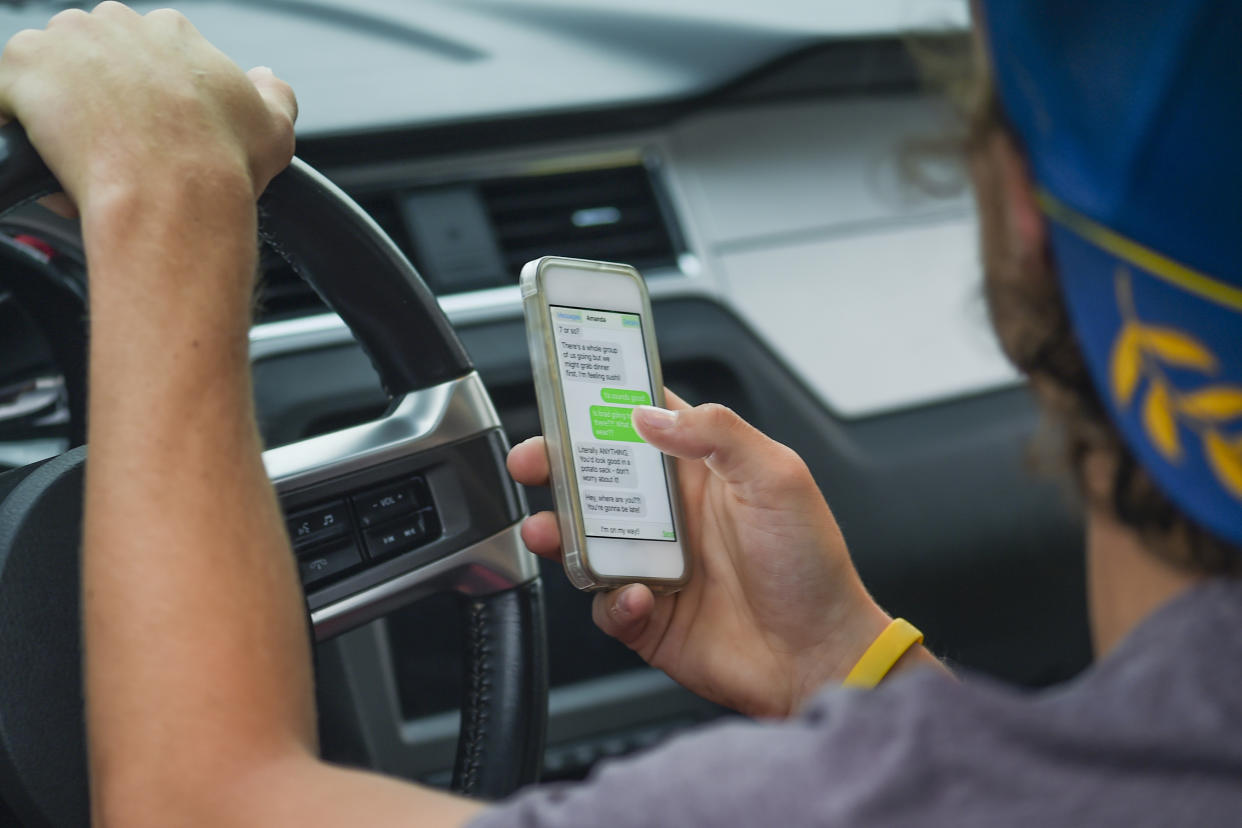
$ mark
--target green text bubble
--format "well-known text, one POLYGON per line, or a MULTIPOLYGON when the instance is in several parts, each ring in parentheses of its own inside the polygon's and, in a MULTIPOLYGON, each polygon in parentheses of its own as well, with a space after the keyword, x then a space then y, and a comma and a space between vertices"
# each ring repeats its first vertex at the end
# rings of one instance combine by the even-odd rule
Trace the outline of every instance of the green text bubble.
POLYGON ((633 409, 614 406, 590 406, 590 412, 593 435, 598 439, 611 441, 644 442, 633 428, 631 418, 633 409))
POLYGON ((647 392, 640 390, 632 390, 608 388, 602 388, 601 397, 604 402, 632 405, 651 405, 651 399, 647 392))

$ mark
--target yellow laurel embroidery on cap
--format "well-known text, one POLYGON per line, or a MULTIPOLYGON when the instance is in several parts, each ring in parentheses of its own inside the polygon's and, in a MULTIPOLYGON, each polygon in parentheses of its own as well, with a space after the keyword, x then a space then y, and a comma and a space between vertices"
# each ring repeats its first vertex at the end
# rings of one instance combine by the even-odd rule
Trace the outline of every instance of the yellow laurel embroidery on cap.
POLYGON ((1224 486, 1236 498, 1242 501, 1242 448, 1237 441, 1228 441, 1214 429, 1209 429, 1204 434, 1205 453, 1213 470, 1224 486))
POLYGON ((1173 329, 1146 325, 1134 319, 1127 319, 1114 344, 1110 365, 1112 388, 1115 399, 1123 406, 1129 404, 1142 376, 1145 358, 1157 358, 1165 364, 1194 369, 1213 374, 1218 368, 1217 360, 1211 352, 1193 338, 1173 329))
POLYGON ((1218 385, 1204 388, 1197 391, 1186 393, 1181 396, 1180 409, 1187 415, 1207 420, 1220 421, 1228 421, 1242 416, 1242 386, 1218 385))
MULTIPOLYGON (((1229 436, 1224 427, 1242 418, 1242 385, 1219 383, 1184 392, 1177 390, 1165 377, 1164 366, 1193 370, 1212 376, 1219 370, 1217 358, 1206 346, 1185 332, 1145 324, 1134 310, 1129 274, 1123 266, 1116 273, 1118 303, 1125 321, 1114 342, 1110 357, 1110 389, 1118 407, 1128 408, 1146 378, 1146 389, 1140 402, 1140 421, 1152 445, 1172 464, 1182 459, 1181 425, 1200 439, 1208 465, 1223 488, 1242 502, 1242 435, 1229 436)), ((1036 193, 1040 206, 1048 216, 1101 249, 1156 278, 1220 306, 1242 312, 1242 289, 1201 273, 1121 235, 1067 207, 1045 191, 1036 193)))
POLYGON ((1142 408, 1142 422, 1151 440, 1158 450, 1169 460, 1177 460, 1181 458, 1182 450, 1176 419, 1170 397, 1168 386, 1161 380, 1152 380, 1142 408))
POLYGON ((1183 456, 1181 426, 1199 438, 1209 465, 1222 487, 1238 500, 1242 500, 1242 437, 1229 437, 1221 428, 1242 417, 1242 386, 1227 382, 1208 384, 1189 391, 1179 391, 1164 374, 1167 367, 1193 370, 1209 378, 1219 371, 1219 361, 1210 349, 1191 335, 1173 328, 1148 325, 1139 318, 1134 304, 1129 271, 1120 266, 1114 276, 1118 306, 1124 321, 1111 349, 1109 369, 1111 392, 1119 408, 1128 408, 1146 379, 1146 388, 1140 395, 1140 421, 1150 442, 1168 462, 1177 464, 1183 456))
POLYGON ((1139 383, 1141 377, 1142 357, 1141 326, 1135 323, 1127 322, 1120 331, 1112 349, 1110 363, 1110 372, 1112 393, 1119 406, 1128 406, 1139 383))

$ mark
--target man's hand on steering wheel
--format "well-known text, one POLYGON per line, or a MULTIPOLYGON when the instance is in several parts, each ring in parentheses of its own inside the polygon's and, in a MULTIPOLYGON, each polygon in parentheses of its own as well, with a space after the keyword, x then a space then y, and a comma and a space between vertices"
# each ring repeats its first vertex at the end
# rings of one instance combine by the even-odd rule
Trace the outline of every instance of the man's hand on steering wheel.
POLYGON ((182 181, 185 174, 210 175, 219 186, 243 186, 253 201, 292 158, 297 105, 291 88, 262 66, 245 73, 203 37, 179 12, 164 8, 142 16, 118 2, 103 2, 90 13, 74 8, 56 14, 45 29, 20 31, 9 41, 0 60, 0 114, 21 121, 31 141, 69 195, 90 221, 89 205, 117 196, 117 187, 129 188, 142 181, 182 181))

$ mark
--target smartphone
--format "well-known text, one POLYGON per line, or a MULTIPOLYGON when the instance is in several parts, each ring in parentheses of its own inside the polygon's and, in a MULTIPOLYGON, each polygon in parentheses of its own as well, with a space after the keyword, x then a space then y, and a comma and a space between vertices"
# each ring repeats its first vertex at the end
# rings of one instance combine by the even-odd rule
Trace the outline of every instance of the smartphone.
POLYGON ((633 267, 621 264, 547 256, 528 263, 521 273, 521 287, 537 400, 551 468, 551 481, 568 579, 581 590, 599 590, 641 581, 659 593, 677 591, 689 580, 689 570, 674 460, 643 441, 632 426, 632 408, 641 404, 665 405, 662 376, 654 333, 651 307, 644 280, 633 267))

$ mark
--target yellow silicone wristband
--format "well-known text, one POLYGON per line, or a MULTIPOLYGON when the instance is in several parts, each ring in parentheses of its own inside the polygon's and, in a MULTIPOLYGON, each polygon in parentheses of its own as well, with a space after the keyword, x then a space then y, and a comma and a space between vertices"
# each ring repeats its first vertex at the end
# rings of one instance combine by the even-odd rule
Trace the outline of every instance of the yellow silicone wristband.
POLYGON ((901 657, 907 652, 910 647, 923 641, 923 634, 906 620, 899 618, 893 620, 866 650, 844 680, 842 685, 851 687, 872 688, 879 684, 901 657))

